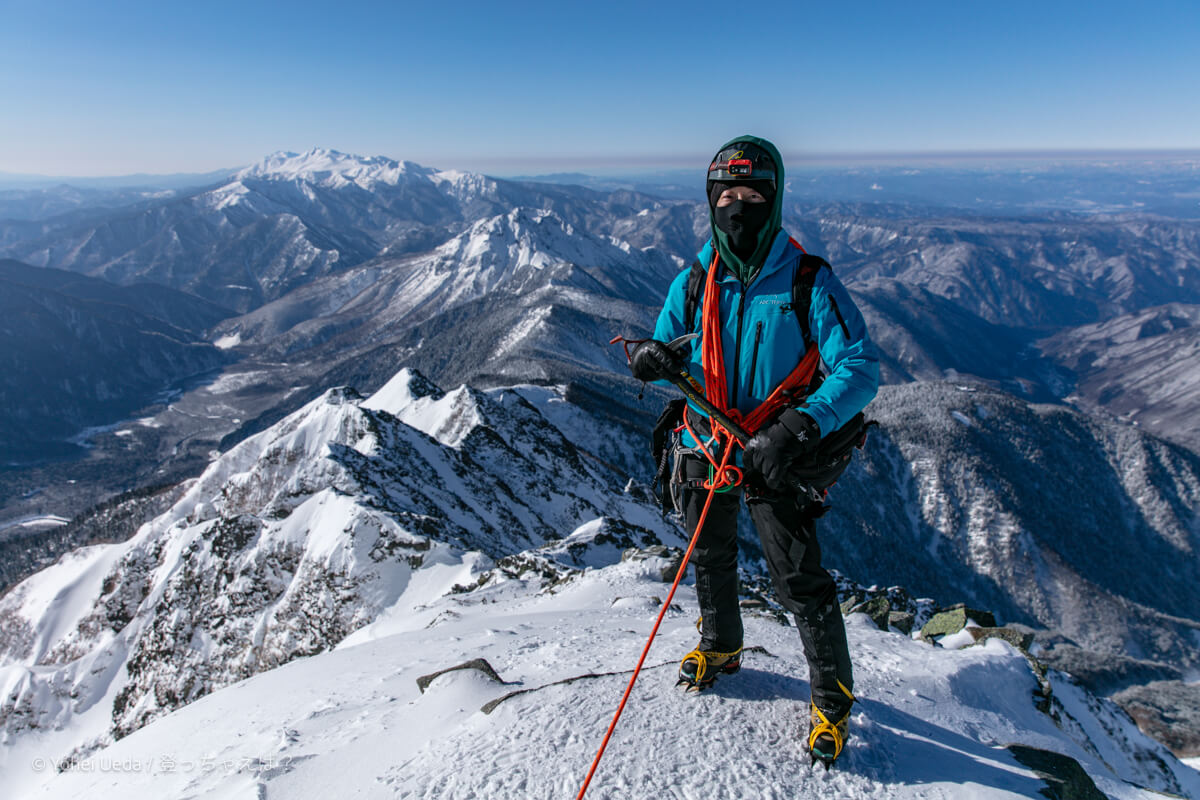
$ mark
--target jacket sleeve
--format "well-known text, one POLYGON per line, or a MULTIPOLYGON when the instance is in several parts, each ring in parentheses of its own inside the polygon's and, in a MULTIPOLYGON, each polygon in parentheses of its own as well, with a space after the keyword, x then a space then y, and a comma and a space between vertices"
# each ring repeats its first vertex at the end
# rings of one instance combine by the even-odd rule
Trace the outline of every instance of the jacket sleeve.
POLYGON ((836 431, 865 407, 876 396, 879 380, 879 360, 877 348, 869 337, 864 319, 849 293, 831 270, 822 269, 814 283, 809 314, 810 328, 829 373, 822 385, 808 398, 806 412, 818 423, 823 437, 836 431))

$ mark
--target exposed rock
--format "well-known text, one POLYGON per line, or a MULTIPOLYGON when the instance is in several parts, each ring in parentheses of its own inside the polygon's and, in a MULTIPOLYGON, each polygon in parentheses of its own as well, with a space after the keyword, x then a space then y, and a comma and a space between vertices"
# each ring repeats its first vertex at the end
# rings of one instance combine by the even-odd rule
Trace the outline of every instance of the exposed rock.
POLYGON ((979 627, 988 628, 996 628, 996 622, 994 617, 990 612, 969 608, 962 604, 958 604, 937 612, 921 629, 921 637, 928 640, 936 636, 952 634, 961 630, 965 627, 968 620, 974 621, 979 627))
POLYGON ((884 631, 888 630, 888 625, 891 608, 888 598, 884 596, 876 596, 851 608, 849 613, 865 613, 878 628, 884 631))
POLYGON ((993 627, 977 628, 973 627, 968 629, 978 644, 994 638, 1006 641, 1024 653, 1028 652, 1034 638, 1033 632, 1020 630, 1014 627, 993 627))
POLYGON ((1107 796, 1097 788, 1094 782, 1077 761, 1073 758, 1050 751, 1016 744, 1007 746, 1018 762, 1032 770, 1045 781, 1046 787, 1039 792, 1050 800, 1108 800, 1107 796))
POLYGON ((644 548, 628 548, 622 553, 621 562, 646 560, 650 558, 661 558, 666 560, 666 565, 661 569, 660 580, 666 583, 673 583, 683 561, 683 552, 677 548, 672 548, 661 545, 654 545, 644 548))
POLYGON ((613 599, 611 606, 624 608, 648 605, 655 607, 661 607, 662 603, 662 598, 655 595, 649 596, 618 596, 613 599))
POLYGON ((469 669, 478 671, 494 682, 507 685, 507 682, 503 681, 498 674, 486 659, 479 658, 426 675, 418 677, 417 684, 420 692, 424 693, 431 683, 437 678, 444 674, 459 670, 469 669))
POLYGON ((906 635, 910 635, 914 627, 915 617, 912 613, 899 611, 891 611, 888 615, 888 627, 906 635))
POLYGON ((843 599, 840 605, 843 615, 861 611, 868 614, 881 630, 893 629, 908 634, 915 627, 928 619, 933 614, 934 602, 927 598, 914 598, 904 587, 896 586, 880 589, 876 586, 865 587, 850 580, 834 570, 834 577, 838 584, 838 593, 843 599))
POLYGON ((1137 723, 1146 734, 1165 744, 1179 758, 1192 758, 1200 756, 1200 686, 1177 681, 1159 681, 1142 686, 1132 687, 1116 694, 1112 697, 1137 723))

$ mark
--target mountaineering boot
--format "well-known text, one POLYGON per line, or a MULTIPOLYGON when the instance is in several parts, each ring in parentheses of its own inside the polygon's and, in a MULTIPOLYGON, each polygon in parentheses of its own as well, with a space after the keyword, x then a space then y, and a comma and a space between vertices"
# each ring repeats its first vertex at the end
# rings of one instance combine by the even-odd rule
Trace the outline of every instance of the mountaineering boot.
POLYGON ((719 675, 736 673, 741 667, 741 646, 732 652, 721 652, 709 650, 702 650, 698 647, 686 655, 681 662, 677 685, 687 685, 686 691, 699 691, 711 687, 719 675))
POLYGON ((810 711, 808 737, 808 745, 812 763, 821 762, 827 771, 841 753, 848 737, 848 727, 850 711, 855 698, 839 681, 838 686, 846 696, 847 702, 835 711, 825 712, 810 702, 810 711))

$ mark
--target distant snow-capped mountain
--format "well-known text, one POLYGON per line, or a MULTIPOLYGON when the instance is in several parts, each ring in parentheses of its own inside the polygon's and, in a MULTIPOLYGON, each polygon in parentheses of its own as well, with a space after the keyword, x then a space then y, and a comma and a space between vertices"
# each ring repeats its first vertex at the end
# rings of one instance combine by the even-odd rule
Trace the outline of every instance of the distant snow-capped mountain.
POLYGON ((1200 452, 1200 426, 1194 422, 1200 401, 1200 305, 1173 303, 1126 314, 1109 320, 1062 331, 1037 343, 1038 350, 1064 367, 1072 382, 1063 389, 1082 407, 1104 411, 1181 442, 1200 452))
MULTIPOLYGON (((183 289, 239 311, 248 311, 325 275, 338 273, 380 255, 400 256, 433 249, 478 219, 510 212, 514 207, 553 208, 570 224, 612 225, 609 197, 588 190, 549 186, 538 188, 456 171, 443 171, 381 157, 360 157, 321 148, 304 153, 276 153, 242 170, 218 186, 114 212, 106 216, 66 216, 32 224, 0 224, 0 252, 36 265, 57 267, 125 283, 137 280, 152 280, 183 289)), ((647 198, 629 213, 663 205, 647 198)))
MULTIPOLYGON (((85 272, 121 282, 153 280, 193 292, 242 313, 282 299, 288 310, 274 309, 268 321, 245 319, 247 344, 259 324, 267 337, 283 336, 272 348, 297 353, 315 337, 333 336, 358 327, 353 320, 334 319, 336 309, 376 279, 357 267, 378 271, 410 265, 409 258, 477 240, 479 230, 520 209, 528 221, 547 211, 566 226, 567 238, 585 236, 688 261, 708 233, 704 204, 657 199, 626 191, 600 192, 582 187, 507 181, 377 156, 363 157, 320 148, 303 153, 276 152, 208 190, 86 218, 70 215, 31 225, 0 223, 0 251, 32 263, 85 272)), ((1171 302, 1200 305, 1200 285, 1188 265, 1200 260, 1200 222, 1128 216, 1025 218, 915 214, 877 204, 787 205, 786 226, 809 250, 825 256, 864 304, 880 339, 892 345, 885 371, 893 381, 971 374, 1041 398, 1061 397, 1086 382, 1082 395, 1097 396, 1109 389, 1131 396, 1143 396, 1154 375, 1113 370, 1081 375, 1032 342, 1063 331, 1171 302)), ((441 358, 421 365, 439 380, 454 382, 479 367, 441 358)), ((407 286, 421 294, 461 290, 446 287, 457 272, 431 277, 415 269, 407 286)), ((480 268, 460 292, 466 301, 490 287, 480 268)), ((1174 436, 1171 424, 1154 422, 1162 415, 1144 414, 1137 419, 1163 435, 1174 436)), ((648 287, 647 306, 659 300, 663 284, 648 287)), ((642 273, 635 268, 617 279, 626 282, 642 273)), ((543 370, 524 366, 531 381, 543 370)), ((533 245, 570 249, 538 239, 533 245)))
POLYGON ((325 148, 314 148, 304 153, 279 151, 235 173, 236 179, 260 178, 321 183, 337 187, 352 183, 367 189, 378 183, 395 185, 411 174, 420 174, 427 177, 436 174, 436 170, 427 169, 412 162, 396 161, 382 156, 366 157, 351 155, 325 148))
POLYGON ((785 222, 809 250, 825 256, 862 305, 873 336, 882 344, 885 379, 895 382, 976 376, 1037 400, 1062 399, 1074 394, 1084 405, 1135 421, 1158 435, 1195 448, 1200 441, 1196 426, 1185 421, 1197 410, 1194 386, 1200 377, 1191 357, 1194 321, 1200 309, 1200 221, 1128 216, 1058 216, 1043 218, 920 216, 882 213, 878 207, 840 206, 795 207, 785 222), (1129 330, 1144 330, 1138 343, 1126 343, 1129 330))
POLYGON ((1080 217, 1064 215, 1048 219, 967 217, 911 218, 857 216, 851 207, 829 215, 817 207, 805 214, 792 213, 785 222, 808 248, 822 254, 853 282, 869 285, 872 279, 892 279, 933 292, 988 322, 1044 330, 1088 324, 1147 307, 1174 302, 1200 304, 1200 272, 1192 267, 1200 257, 1200 222, 1136 217, 1080 217))
MULTIPOLYGON (((619 439, 638 440, 651 409, 629 409, 634 395, 621 349, 608 344, 613 334, 648 335, 655 311, 648 301, 680 270, 679 261, 655 249, 638 250, 621 241, 575 228, 553 211, 521 208, 478 221, 430 253, 398 259, 382 257, 345 273, 314 282, 248 314, 225 321, 211 335, 238 338, 240 348, 265 361, 261 384, 285 390, 303 378, 320 385, 345 384, 378 388, 401 363, 438 374, 441 382, 465 382, 482 387, 528 383, 569 386, 577 401, 583 393, 607 398, 613 418, 621 418, 619 439)), ((621 457, 618 462, 636 472, 640 465, 621 457)))
POLYGON ((640 304, 676 275, 681 263, 656 250, 634 250, 627 244, 576 229, 552 211, 518 208, 502 215, 481 219, 430 253, 398 260, 382 259, 343 275, 323 279, 244 316, 225 321, 213 335, 238 334, 241 342, 256 344, 271 352, 292 353, 329 342, 331 327, 346 339, 343 348, 354 342, 377 342, 383 334, 402 335, 413 325, 494 293, 494 303, 507 303, 553 286, 588 293, 595 302, 604 298, 640 304))

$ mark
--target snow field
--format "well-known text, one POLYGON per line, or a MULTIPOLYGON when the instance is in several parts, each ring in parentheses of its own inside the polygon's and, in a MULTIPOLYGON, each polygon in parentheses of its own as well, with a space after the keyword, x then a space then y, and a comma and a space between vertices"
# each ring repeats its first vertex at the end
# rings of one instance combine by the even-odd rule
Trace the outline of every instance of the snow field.
MULTIPOLYGON (((31 797, 215 798, 559 798, 576 796, 669 586, 655 579, 662 562, 652 559, 589 570, 550 595, 512 579, 469 593, 446 596, 403 615, 386 615, 332 652, 295 661, 213 693, 93 755, 144 769, 62 773, 31 797), (506 684, 499 684, 474 669, 441 674, 421 694, 415 679, 475 658, 486 658, 506 684), (510 697, 485 714, 480 707, 517 690, 532 690, 510 697)), ((770 617, 746 616, 746 644, 766 651, 748 653, 741 673, 723 677, 710 693, 686 694, 674 687, 676 660, 695 645, 695 592, 683 585, 667 617, 590 789, 588 798, 822 798, 1037 798, 1044 783, 1002 748, 1015 741, 1076 757, 1111 798, 1157 797, 1118 779, 1033 706, 1034 678, 1024 658, 1002 641, 951 652, 876 630, 862 614, 847 618, 859 698, 846 751, 833 772, 810 766, 802 748, 808 689, 799 636, 770 617)), ((1200 773, 1188 792, 1200 797, 1200 773)))

